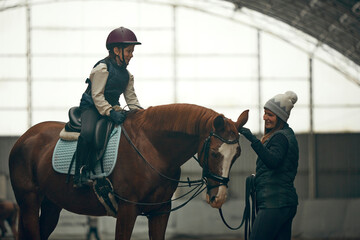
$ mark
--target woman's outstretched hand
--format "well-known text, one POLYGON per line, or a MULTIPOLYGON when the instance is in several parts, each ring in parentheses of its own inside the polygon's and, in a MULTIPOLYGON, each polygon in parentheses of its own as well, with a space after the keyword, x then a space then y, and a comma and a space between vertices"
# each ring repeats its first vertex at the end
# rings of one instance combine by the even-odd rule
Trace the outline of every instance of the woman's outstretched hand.
POLYGON ((253 143, 258 140, 255 135, 253 135, 251 131, 250 130, 250 129, 243 127, 239 130, 239 134, 240 133, 246 137, 251 143, 253 143))

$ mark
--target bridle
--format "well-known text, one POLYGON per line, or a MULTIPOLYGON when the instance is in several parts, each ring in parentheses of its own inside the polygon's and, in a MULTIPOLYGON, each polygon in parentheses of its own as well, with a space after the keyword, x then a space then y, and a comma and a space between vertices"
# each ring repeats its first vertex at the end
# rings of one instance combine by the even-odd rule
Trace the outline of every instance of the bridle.
MULTIPOLYGON (((255 217, 256 202, 255 199, 255 190, 254 183, 255 175, 252 175, 246 178, 246 186, 245 193, 246 191, 245 202, 245 206, 243 214, 243 218, 239 226, 235 227, 231 227, 226 221, 223 215, 222 209, 219 207, 219 213, 223 222, 228 228, 232 230, 236 230, 240 229, 245 222, 245 240, 247 240, 249 237, 255 217)), ((209 178, 219 183, 220 184, 211 186, 206 180, 207 189, 208 193, 212 189, 223 185, 228 187, 229 177, 222 176, 212 173, 209 169, 208 162, 211 139, 212 135, 213 136, 219 139, 223 142, 229 144, 239 144, 239 137, 234 140, 229 140, 225 139, 213 132, 210 132, 210 134, 205 140, 204 144, 200 153, 200 158, 203 154, 204 156, 203 172, 202 176, 204 180, 209 178)), ((199 163, 201 165, 199 160, 194 157, 199 163)))
POLYGON ((209 135, 205 140, 202 149, 200 153, 199 159, 195 158, 201 166, 201 164, 200 160, 203 155, 203 163, 202 170, 203 168, 202 174, 202 178, 206 180, 207 189, 208 193, 211 189, 221 186, 225 186, 228 187, 229 177, 227 176, 221 176, 214 173, 210 171, 208 163, 209 157, 210 147, 211 141, 211 137, 215 137, 222 141, 223 143, 230 144, 238 144, 240 147, 239 142, 239 137, 234 140, 229 140, 225 139, 219 135, 211 131, 209 135), (211 179, 219 183, 220 184, 214 185, 210 185, 207 180, 207 179, 211 179))

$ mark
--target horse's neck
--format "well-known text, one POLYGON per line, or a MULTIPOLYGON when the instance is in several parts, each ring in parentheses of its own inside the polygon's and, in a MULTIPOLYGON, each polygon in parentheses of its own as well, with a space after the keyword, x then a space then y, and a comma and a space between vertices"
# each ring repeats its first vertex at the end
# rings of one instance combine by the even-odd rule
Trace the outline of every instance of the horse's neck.
POLYGON ((196 135, 192 135, 174 131, 170 131, 166 129, 147 129, 141 128, 136 131, 140 134, 142 139, 138 140, 142 142, 147 142, 147 144, 143 144, 143 148, 142 151, 151 152, 155 151, 157 153, 150 156, 156 158, 160 158, 163 160, 163 164, 165 165, 169 164, 175 167, 180 166, 193 156, 196 152, 199 144, 199 137, 196 135))
POLYGON ((182 133, 193 136, 195 135, 200 136, 208 132, 211 127, 211 120, 218 114, 210 109, 209 109, 195 105, 187 104, 169 104, 171 105, 166 105, 155 107, 150 108, 144 111, 142 115, 139 119, 144 127, 145 128, 151 128, 155 131, 165 131, 178 133, 182 133))
POLYGON ((211 127, 210 120, 215 112, 211 110, 196 106, 188 105, 169 105, 169 108, 163 107, 159 111, 155 111, 148 113, 144 112, 144 116, 137 120, 142 122, 138 130, 144 133, 149 141, 162 156, 169 156, 171 162, 179 166, 183 164, 193 156, 197 151, 201 142, 209 133, 211 127))

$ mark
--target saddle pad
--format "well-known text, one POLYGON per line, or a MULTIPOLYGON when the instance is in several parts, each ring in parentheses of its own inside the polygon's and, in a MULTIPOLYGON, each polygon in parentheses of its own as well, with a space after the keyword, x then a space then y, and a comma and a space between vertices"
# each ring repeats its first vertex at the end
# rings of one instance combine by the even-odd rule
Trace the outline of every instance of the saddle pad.
MULTIPOLYGON (((110 136, 105 154, 103 159, 104 175, 101 171, 100 161, 99 160, 94 170, 96 174, 91 173, 90 178, 94 179, 100 176, 109 176, 112 172, 114 168, 116 162, 121 133, 121 125, 115 127, 112 132, 110 136)), ((77 146, 77 141, 67 141, 59 139, 56 145, 53 153, 52 162, 53 169, 58 173, 67 174, 70 166, 71 161, 77 146)), ((74 161, 70 174, 74 176, 75 170, 75 163, 74 161)))

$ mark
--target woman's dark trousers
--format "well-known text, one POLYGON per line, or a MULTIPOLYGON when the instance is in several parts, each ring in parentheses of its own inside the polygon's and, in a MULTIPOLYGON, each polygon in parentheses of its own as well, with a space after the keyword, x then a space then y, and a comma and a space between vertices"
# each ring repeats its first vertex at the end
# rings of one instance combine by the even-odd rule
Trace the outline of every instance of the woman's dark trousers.
POLYGON ((250 240, 291 240, 291 234, 292 222, 297 210, 297 206, 293 206, 291 207, 277 208, 259 209, 256 216, 250 236, 250 240))

